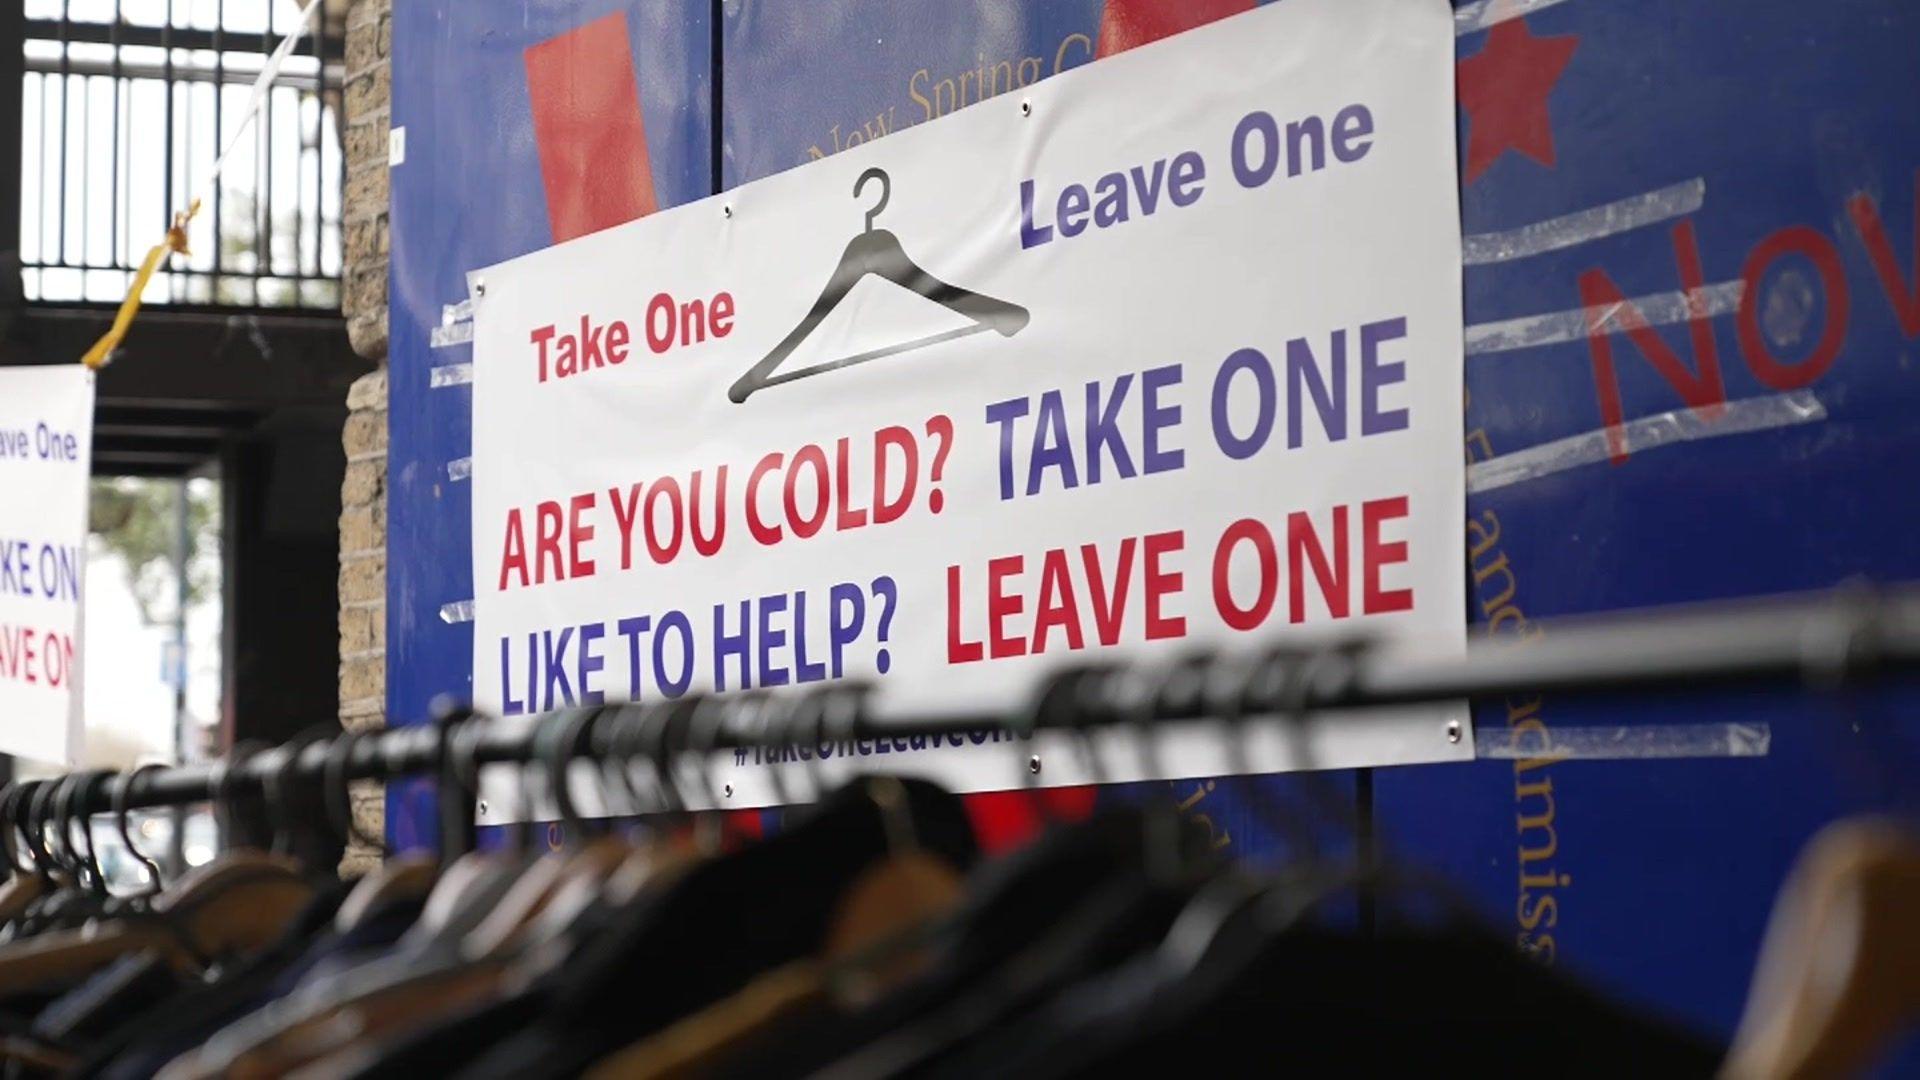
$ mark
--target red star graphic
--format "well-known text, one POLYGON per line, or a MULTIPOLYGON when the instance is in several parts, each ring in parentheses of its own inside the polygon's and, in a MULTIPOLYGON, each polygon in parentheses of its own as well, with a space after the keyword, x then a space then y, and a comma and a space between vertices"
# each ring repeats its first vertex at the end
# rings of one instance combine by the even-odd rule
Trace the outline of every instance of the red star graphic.
POLYGON ((1556 160, 1547 98, 1570 60, 1579 40, 1575 35, 1534 37, 1521 17, 1495 24, 1480 52, 1457 63, 1457 99, 1470 117, 1466 176, 1469 183, 1483 173, 1509 148, 1550 167, 1556 160))

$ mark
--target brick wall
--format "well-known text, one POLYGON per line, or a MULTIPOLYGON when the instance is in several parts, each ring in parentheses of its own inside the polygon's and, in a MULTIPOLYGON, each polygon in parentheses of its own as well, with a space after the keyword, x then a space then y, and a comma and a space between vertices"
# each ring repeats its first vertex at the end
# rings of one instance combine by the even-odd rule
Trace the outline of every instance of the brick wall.
MULTIPOLYGON (((385 679, 386 501, 388 378, 385 364, 388 334, 387 283, 389 186, 388 145, 390 89, 391 0, 353 0, 346 13, 345 143, 346 147, 344 313, 353 347, 362 356, 381 363, 380 369, 356 382, 348 396, 349 415, 342 438, 348 466, 343 487, 339 561, 340 721, 346 730, 362 730, 384 726, 385 679)), ((356 821, 372 836, 384 832, 384 794, 377 784, 356 785, 352 802, 356 821)), ((357 843, 348 848, 342 872, 356 875, 378 860, 377 851, 357 843)))

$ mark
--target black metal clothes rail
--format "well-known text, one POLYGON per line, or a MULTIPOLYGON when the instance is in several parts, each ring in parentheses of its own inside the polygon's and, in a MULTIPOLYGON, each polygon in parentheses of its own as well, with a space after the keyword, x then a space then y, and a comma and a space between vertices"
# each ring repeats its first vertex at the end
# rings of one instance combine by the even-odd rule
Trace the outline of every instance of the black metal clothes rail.
POLYGON ((1543 632, 1524 642, 1474 640, 1462 657, 1424 661, 1400 660, 1353 641, 1314 650, 1287 649, 1251 656, 1214 652, 1160 667, 1113 665, 1078 668, 1053 680, 1025 715, 869 716, 864 686, 840 685, 805 692, 688 697, 653 704, 608 706, 503 722, 455 716, 434 724, 287 744, 234 762, 72 777, 70 812, 87 815, 262 795, 293 777, 307 784, 434 775, 472 790, 479 766, 507 763, 564 765, 577 758, 652 763, 662 770, 691 754, 889 737, 962 735, 991 728, 1026 737, 1040 730, 1074 730, 1311 713, 1539 693, 1604 695, 1654 691, 1690 693, 1736 685, 1829 693, 1920 673, 1920 587, 1881 591, 1850 588, 1785 598, 1543 622, 1543 632))

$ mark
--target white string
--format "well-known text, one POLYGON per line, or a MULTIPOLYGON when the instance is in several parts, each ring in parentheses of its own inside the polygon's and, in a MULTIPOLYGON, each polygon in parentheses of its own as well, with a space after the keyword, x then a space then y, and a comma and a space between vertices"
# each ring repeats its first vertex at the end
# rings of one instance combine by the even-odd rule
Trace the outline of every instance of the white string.
MULTIPOLYGON (((216 160, 212 169, 189 204, 194 200, 204 200, 218 182, 231 156, 264 105, 270 90, 287 58, 305 34, 315 11, 320 7, 322 0, 307 0, 294 27, 275 49, 254 82, 240 124, 216 160)), ((320 80, 324 84, 324 71, 320 80)))

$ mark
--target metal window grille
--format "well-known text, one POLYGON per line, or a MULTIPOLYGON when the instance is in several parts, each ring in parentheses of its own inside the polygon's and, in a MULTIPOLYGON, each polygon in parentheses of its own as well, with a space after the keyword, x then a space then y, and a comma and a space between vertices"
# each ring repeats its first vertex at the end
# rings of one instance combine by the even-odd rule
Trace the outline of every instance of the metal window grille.
MULTIPOLYGON (((295 0, 24 0, 20 240, 23 296, 30 302, 116 302, 125 295, 134 269, 191 193, 203 188, 221 149, 239 128, 253 83, 273 49, 298 19, 295 0)), ((146 302, 251 308, 334 308, 340 303, 344 161, 340 137, 341 39, 322 11, 277 78, 255 126, 240 143, 195 223, 191 256, 176 256, 151 280, 146 302)))

